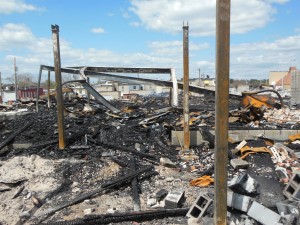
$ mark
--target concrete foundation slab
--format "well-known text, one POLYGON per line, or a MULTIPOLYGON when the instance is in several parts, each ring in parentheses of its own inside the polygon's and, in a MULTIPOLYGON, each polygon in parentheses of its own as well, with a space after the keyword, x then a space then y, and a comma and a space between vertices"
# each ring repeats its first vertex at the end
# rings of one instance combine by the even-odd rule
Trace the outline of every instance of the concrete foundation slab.
MULTIPOLYGON (((288 136, 293 135, 300 132, 300 130, 228 130, 229 138, 238 141, 255 139, 258 135, 263 135, 267 138, 274 140, 281 141, 288 140, 288 136)), ((200 131, 190 131, 190 142, 191 146, 199 145, 203 143, 204 139, 200 131)), ((183 145, 184 140, 183 131, 172 131, 171 134, 171 139, 172 145, 183 145)), ((210 130, 210 131, 213 135, 215 134, 214 130, 210 130)))

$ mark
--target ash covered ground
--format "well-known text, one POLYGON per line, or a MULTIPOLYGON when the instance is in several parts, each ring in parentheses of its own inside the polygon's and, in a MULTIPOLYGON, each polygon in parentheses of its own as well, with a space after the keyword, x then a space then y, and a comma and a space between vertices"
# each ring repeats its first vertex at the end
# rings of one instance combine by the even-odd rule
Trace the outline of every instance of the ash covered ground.
MULTIPOLYGON (((201 130, 205 140, 199 146, 190 146, 195 158, 186 160, 181 159, 182 147, 171 145, 171 130, 182 130, 182 108, 169 108, 169 97, 148 96, 150 97, 140 97, 131 101, 112 101, 111 104, 120 109, 122 113, 114 114, 92 100, 89 107, 84 99, 65 100, 65 124, 66 146, 64 150, 58 149, 58 129, 55 103, 50 109, 44 104, 40 104, 39 112, 35 113, 35 105, 21 104, 7 111, 0 124, 0 138, 2 143, 11 135, 23 127, 28 126, 0 151, 0 223, 4 225, 19 224, 173 224, 188 224, 186 212, 198 196, 203 193, 213 198, 213 183, 204 187, 190 185, 190 181, 207 174, 213 178, 214 148, 214 136, 207 130, 214 127, 214 101, 210 98, 190 97, 191 116, 195 117, 190 130, 201 130), (183 210, 177 212, 175 208, 163 206, 163 198, 174 189, 184 190, 184 196, 178 207, 183 210), (154 211, 152 215, 145 214, 133 217, 138 208, 142 212, 148 210, 170 210, 162 213, 154 211), (100 217, 109 213, 116 213, 122 216, 100 217), (17 116, 10 116, 6 113, 19 111, 17 116), (173 216, 164 216, 168 213, 172 214, 173 209, 173 216)), ((247 156, 246 160, 252 164, 246 169, 234 169, 228 164, 228 179, 246 172, 260 184, 256 193, 250 193, 251 197, 275 212, 277 202, 286 200, 283 194, 284 184, 280 183, 275 171, 275 166, 268 153, 259 153, 247 156)), ((237 224, 249 219, 244 212, 229 208, 228 221, 237 224)), ((213 210, 210 206, 202 223, 211 224, 213 210)), ((236 121, 230 125, 237 127, 246 126, 242 121, 236 121)), ((231 110, 238 108, 238 102, 230 101, 231 110)), ((236 143, 229 143, 229 149, 235 148, 236 143)), ((252 225, 260 223, 249 217, 252 225)), ((294 150, 299 151, 298 145, 294 144, 294 150)), ((252 141, 257 144, 262 145, 257 139, 252 141)))

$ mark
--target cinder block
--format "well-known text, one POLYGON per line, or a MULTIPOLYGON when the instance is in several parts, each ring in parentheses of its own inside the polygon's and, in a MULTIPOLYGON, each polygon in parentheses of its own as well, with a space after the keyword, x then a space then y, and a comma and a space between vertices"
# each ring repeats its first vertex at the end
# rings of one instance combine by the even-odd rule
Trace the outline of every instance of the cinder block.
POLYGON ((188 212, 186 215, 188 217, 199 218, 203 216, 207 210, 210 205, 212 204, 213 200, 206 195, 204 194, 200 194, 197 198, 195 202, 193 203, 188 212))
POLYGON ((258 203, 254 201, 249 209, 247 214, 254 219, 264 225, 267 225, 278 224, 278 223, 281 218, 281 216, 273 211, 258 203))
POLYGON ((177 208, 181 206, 183 202, 184 198, 184 193, 185 193, 183 189, 179 188, 180 189, 174 189, 169 192, 165 199, 165 208, 177 208))
POLYGON ((246 161, 240 158, 235 158, 237 159, 231 159, 230 162, 231 166, 235 169, 239 169, 248 167, 249 165, 250 164, 246 161))
POLYGON ((286 186, 283 191, 283 194, 288 198, 300 198, 300 173, 295 173, 291 178, 289 182, 286 186))
POLYGON ((251 198, 247 196, 238 194, 231 191, 228 191, 227 194, 227 206, 245 212, 247 212, 249 208, 251 202, 251 198))

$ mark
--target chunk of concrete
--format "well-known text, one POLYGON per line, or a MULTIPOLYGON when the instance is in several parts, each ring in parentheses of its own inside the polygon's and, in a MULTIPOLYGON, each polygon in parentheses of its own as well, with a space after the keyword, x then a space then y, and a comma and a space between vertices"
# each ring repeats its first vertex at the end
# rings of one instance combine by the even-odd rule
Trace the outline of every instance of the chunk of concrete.
POLYGON ((149 194, 147 197, 147 207, 149 208, 155 205, 156 205, 157 201, 156 199, 156 195, 154 194, 149 194))
POLYGON ((89 215, 92 214, 93 210, 92 208, 87 208, 89 209, 85 209, 84 212, 85 215, 89 215))
POLYGON ((228 183, 228 187, 235 192, 242 194, 257 194, 257 189, 258 183, 251 177, 246 173, 241 173, 240 175, 236 176, 228 183))
POLYGON ((249 208, 251 202, 251 198, 248 196, 238 194, 231 191, 228 191, 227 194, 227 206, 245 212, 247 212, 249 208))
POLYGON ((184 200, 184 196, 185 192, 183 189, 179 188, 178 189, 174 189, 169 192, 165 199, 165 208, 176 208, 181 207, 184 200))
POLYGON ((170 159, 165 157, 161 157, 160 160, 160 164, 167 167, 176 167, 176 164, 170 160, 170 159))
POLYGON ((254 200, 250 208, 249 209, 247 214, 254 219, 264 225, 267 225, 278 224, 281 218, 281 216, 273 211, 269 209, 255 201, 254 200))
POLYGON ((240 169, 245 168, 249 166, 249 163, 246 161, 240 158, 234 158, 236 159, 231 159, 230 161, 230 165, 235 169, 240 169))

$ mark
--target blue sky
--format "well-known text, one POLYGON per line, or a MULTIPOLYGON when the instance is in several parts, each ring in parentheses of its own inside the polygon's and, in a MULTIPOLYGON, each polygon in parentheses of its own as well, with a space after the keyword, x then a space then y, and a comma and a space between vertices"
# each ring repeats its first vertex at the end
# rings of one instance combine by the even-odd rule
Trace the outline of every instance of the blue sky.
MULTIPOLYGON (((17 57, 18 73, 30 73, 36 78, 41 64, 53 66, 53 50, 51 24, 56 24, 60 27, 61 57, 62 66, 113 66, 136 67, 154 67, 175 68, 177 78, 182 78, 182 25, 184 21, 189 23, 190 77, 195 78, 199 76, 199 69, 206 75, 215 76, 215 8, 216 2, 211 0, 109 0, 18 0, 0 0, 0 69, 4 82, 6 77, 12 77, 13 71, 13 58, 17 57)), ((230 77, 236 79, 267 79, 269 71, 288 70, 289 66, 298 66, 300 62, 300 0, 231 0, 231 32, 230 77)))

